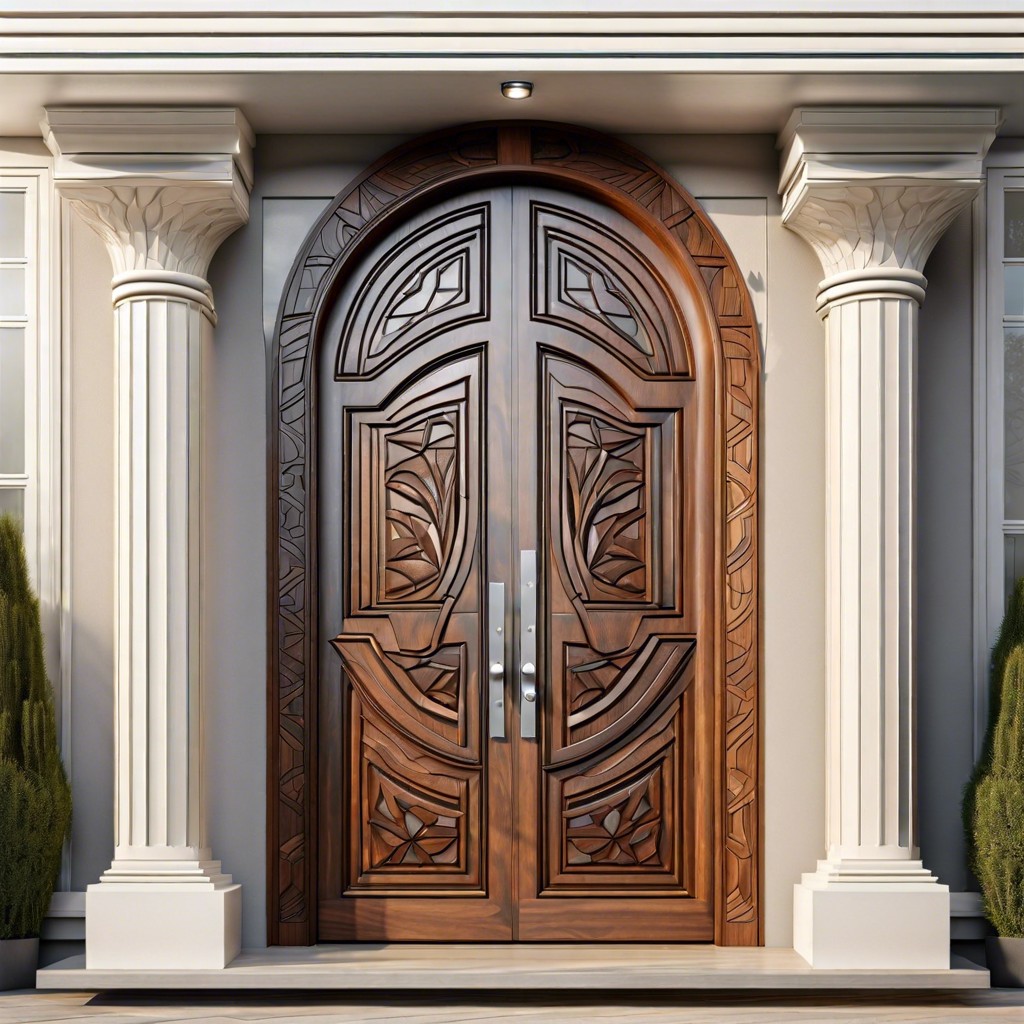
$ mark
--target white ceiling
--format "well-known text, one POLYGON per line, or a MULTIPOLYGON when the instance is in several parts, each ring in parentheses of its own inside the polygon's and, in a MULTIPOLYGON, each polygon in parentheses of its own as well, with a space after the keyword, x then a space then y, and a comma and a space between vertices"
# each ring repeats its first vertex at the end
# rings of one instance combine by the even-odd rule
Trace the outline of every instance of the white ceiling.
POLYGON ((197 74, 0 74, 0 136, 37 136, 44 105, 132 105, 238 105, 258 133, 413 133, 461 122, 508 117, 568 121, 616 133, 778 133, 795 106, 825 104, 985 105, 1001 107, 1006 121, 1000 134, 1024 136, 1024 78, 1013 73, 905 74, 753 74, 537 72, 510 65, 499 72, 297 72, 197 74), (498 92, 501 80, 525 76, 535 81, 535 97, 524 102, 507 101, 498 92))

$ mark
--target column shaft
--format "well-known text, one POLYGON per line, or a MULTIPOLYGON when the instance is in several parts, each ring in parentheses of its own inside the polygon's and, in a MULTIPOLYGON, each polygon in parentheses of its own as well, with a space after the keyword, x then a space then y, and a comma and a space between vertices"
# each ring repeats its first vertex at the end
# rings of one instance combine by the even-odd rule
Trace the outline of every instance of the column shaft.
POLYGON ((199 787, 202 748, 198 742, 200 696, 197 666, 199 431, 200 348, 211 324, 199 304, 175 298, 138 296, 120 302, 115 311, 117 364, 117 553, 117 661, 116 665, 118 794, 115 861, 150 856, 169 848, 196 859, 206 845, 199 787))
POLYGON ((832 305, 827 314, 828 416, 828 580, 827 584, 829 748, 828 807, 828 847, 830 861, 910 858, 913 841, 912 763, 914 575, 914 435, 917 302, 897 295, 845 299, 832 305))

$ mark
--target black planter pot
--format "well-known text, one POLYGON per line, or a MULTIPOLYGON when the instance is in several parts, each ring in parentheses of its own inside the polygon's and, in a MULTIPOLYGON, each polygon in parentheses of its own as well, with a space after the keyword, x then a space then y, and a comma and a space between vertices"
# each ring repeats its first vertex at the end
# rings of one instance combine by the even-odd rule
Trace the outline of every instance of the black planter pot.
POLYGON ((1015 937, 987 936, 986 941, 986 956, 993 987, 1009 987, 1020 988, 1024 987, 1024 938, 1015 937))
POLYGON ((0 991, 19 989, 34 989, 36 985, 36 973, 38 962, 39 939, 37 938, 0 939, 0 991))

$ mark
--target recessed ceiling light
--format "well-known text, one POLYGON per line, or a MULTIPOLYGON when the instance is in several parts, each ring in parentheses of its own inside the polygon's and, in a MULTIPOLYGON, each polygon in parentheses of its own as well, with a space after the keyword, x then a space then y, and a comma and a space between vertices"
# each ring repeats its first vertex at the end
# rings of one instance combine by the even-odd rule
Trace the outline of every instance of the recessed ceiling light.
POLYGON ((501 84, 501 91, 504 97, 509 99, 516 100, 527 99, 532 95, 533 87, 533 83, 526 81, 506 81, 501 84))

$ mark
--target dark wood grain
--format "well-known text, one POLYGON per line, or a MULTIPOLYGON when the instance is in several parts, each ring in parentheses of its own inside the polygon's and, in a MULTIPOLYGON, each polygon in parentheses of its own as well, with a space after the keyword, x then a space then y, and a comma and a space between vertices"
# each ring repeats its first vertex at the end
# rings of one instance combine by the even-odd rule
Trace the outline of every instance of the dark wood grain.
POLYGON ((285 290, 272 363, 270 682, 268 713, 268 938, 274 944, 333 938, 653 938, 747 944, 760 942, 760 755, 758 710, 757 453, 759 357, 750 300, 727 248, 691 198, 643 156, 602 136, 560 125, 475 126, 437 134, 387 156, 334 202, 308 238, 285 290), (541 551, 543 712, 540 741, 483 741, 481 586, 502 578, 513 596, 520 547, 541 551), (424 535, 407 502, 430 505, 411 480, 443 477, 456 442, 463 467, 481 466, 464 493, 447 493, 424 535), (330 542, 351 559, 321 564, 325 445, 335 460, 329 471, 368 508, 336 508, 339 532, 330 542), (339 577, 351 613, 330 624, 321 618, 323 572, 339 577), (404 469, 386 450, 433 437, 404 469), (341 416, 317 405, 340 395, 362 412, 341 416), (587 475, 596 458, 612 466, 611 475, 587 475))

